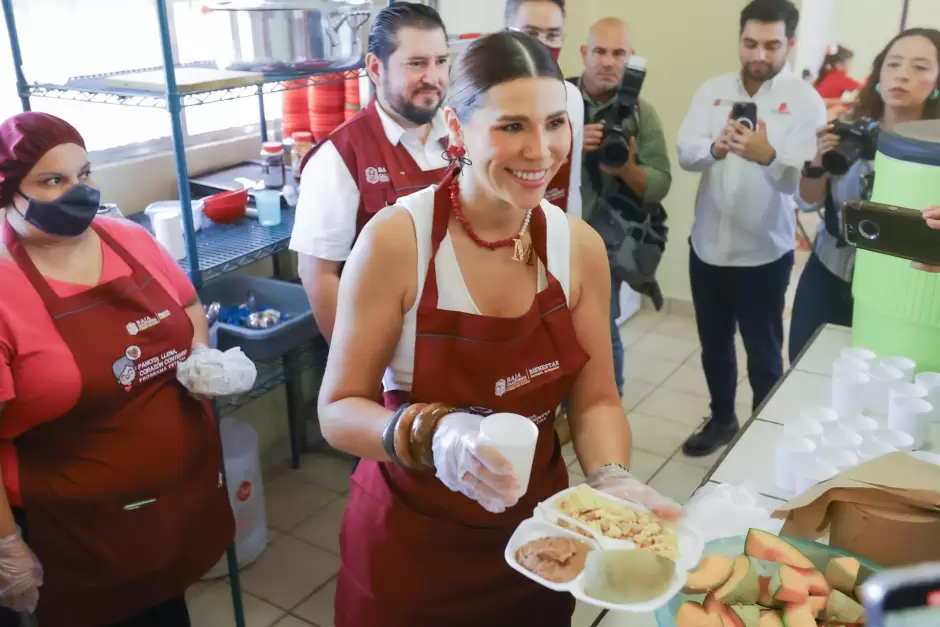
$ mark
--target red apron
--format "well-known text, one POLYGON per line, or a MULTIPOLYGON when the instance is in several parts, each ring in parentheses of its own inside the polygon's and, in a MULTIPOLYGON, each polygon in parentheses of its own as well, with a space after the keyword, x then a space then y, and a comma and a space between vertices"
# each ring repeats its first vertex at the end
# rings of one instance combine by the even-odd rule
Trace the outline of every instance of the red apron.
MULTIPOLYGON (((375 97, 368 106, 332 132, 328 137, 344 161, 360 192, 360 200, 356 220, 356 238, 369 220, 380 210, 395 203, 398 199, 440 182, 446 172, 446 167, 427 171, 422 170, 402 143, 392 146, 388 140, 378 111, 375 97)), ((305 167, 308 161, 323 144, 323 142, 305 155, 301 168, 305 167)), ((447 141, 441 139, 441 151, 446 149, 447 141)))
MULTIPOLYGON (((435 194, 431 260, 418 310, 412 400, 437 401, 481 412, 512 412, 531 417, 540 432, 529 489, 519 504, 501 515, 491 514, 475 502, 446 488, 431 472, 412 472, 390 463, 362 460, 353 477, 350 498, 340 533, 342 563, 338 580, 335 621, 337 627, 513 627, 525 625, 568 627, 574 606, 573 597, 542 588, 511 569, 503 560, 505 546, 518 523, 531 516, 536 503, 567 487, 567 473, 553 429, 554 410, 566 395, 588 358, 578 343, 562 287, 546 269, 549 286, 538 294, 529 312, 518 318, 497 318, 437 309, 438 293, 434 257, 447 231, 451 208, 446 178, 435 194)), ((546 221, 541 209, 534 210, 531 223, 534 248, 546 268, 546 221)), ((386 394, 387 406, 396 407, 408 397, 403 393, 386 394)))
POLYGON ((111 247, 129 266, 133 274, 60 299, 35 267, 8 223, 3 224, 3 243, 44 302, 82 377, 82 393, 75 407, 62 417, 24 431, 14 440, 29 544, 45 568, 37 614, 40 626, 95 627, 117 623, 181 594, 215 564, 234 537, 234 521, 221 474, 222 458, 218 430, 209 405, 193 399, 175 379, 176 364, 188 355, 193 337, 193 324, 183 309, 130 253, 103 230, 92 225, 104 244, 111 247))

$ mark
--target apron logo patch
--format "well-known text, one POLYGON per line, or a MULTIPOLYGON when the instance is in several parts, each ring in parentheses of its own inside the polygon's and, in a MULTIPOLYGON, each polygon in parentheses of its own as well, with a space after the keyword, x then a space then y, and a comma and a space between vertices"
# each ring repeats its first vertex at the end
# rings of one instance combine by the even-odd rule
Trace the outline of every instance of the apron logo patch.
POLYGON ((135 382, 144 383, 172 369, 180 362, 186 359, 189 350, 178 351, 173 348, 156 357, 153 357, 138 363, 142 355, 141 349, 136 346, 130 346, 125 350, 124 355, 112 363, 112 372, 118 384, 124 387, 125 391, 130 392, 135 382))
POLYGON ((371 184, 376 184, 381 182, 386 183, 390 181, 386 167, 369 167, 365 169, 365 177, 367 182, 371 184))
POLYGON ((495 395, 500 398, 507 393, 522 387, 531 383, 533 379, 554 372, 560 368, 560 363, 556 360, 530 369, 524 372, 514 374, 509 377, 500 379, 495 383, 495 395))
POLYGON ((540 376, 550 373, 559 369, 560 365, 557 360, 531 369, 528 372, 529 377, 533 379, 540 376))

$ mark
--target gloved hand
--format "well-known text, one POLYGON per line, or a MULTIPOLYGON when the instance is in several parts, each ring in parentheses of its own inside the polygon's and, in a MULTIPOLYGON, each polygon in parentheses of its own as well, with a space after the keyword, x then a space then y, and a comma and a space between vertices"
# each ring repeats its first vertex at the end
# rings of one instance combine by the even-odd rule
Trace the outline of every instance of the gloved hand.
POLYGON ((615 466, 609 466, 600 469, 587 478, 587 483, 591 487, 609 494, 615 497, 642 505, 664 520, 674 521, 679 519, 682 514, 682 507, 677 503, 641 482, 629 472, 615 466))
POLYGON ((6 607, 16 612, 34 612, 39 599, 39 588, 43 582, 43 574, 42 567, 35 555, 18 533, 0 540, 0 606, 6 607))
POLYGON ((453 413, 442 419, 438 425, 433 438, 432 448, 437 478, 451 490, 458 492, 480 504, 486 510, 493 513, 501 513, 518 502, 519 483, 512 470, 510 462, 497 450, 482 440, 480 427, 483 417, 467 413, 453 413))

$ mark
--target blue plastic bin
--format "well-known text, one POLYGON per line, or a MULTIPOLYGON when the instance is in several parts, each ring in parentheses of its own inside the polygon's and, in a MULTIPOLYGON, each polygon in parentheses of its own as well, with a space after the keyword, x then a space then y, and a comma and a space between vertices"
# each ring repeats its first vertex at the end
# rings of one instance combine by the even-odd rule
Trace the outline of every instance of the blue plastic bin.
POLYGON ((209 281, 198 292, 204 305, 218 301, 223 306, 235 307, 247 302, 250 293, 254 295, 258 306, 271 307, 287 315, 289 319, 268 329, 254 329, 217 322, 218 349, 223 351, 238 346, 254 362, 263 362, 275 359, 292 349, 305 345, 319 334, 308 299, 302 285, 268 278, 236 274, 227 274, 209 281))

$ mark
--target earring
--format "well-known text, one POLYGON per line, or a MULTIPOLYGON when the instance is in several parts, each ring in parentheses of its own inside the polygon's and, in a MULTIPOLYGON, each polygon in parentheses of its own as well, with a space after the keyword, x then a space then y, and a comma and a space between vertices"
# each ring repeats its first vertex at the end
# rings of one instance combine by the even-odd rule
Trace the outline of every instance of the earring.
POLYGON ((448 145, 442 156, 450 164, 459 168, 464 165, 471 165, 471 161, 466 156, 467 151, 464 145, 448 145))
POLYGON ((875 85, 875 89, 876 93, 881 93, 881 87, 880 82, 875 85))
POLYGON ((465 156, 466 152, 465 146, 459 145, 450 145, 447 150, 450 155, 455 159, 459 159, 465 156))
POLYGON ((936 100, 940 99, 940 88, 935 88, 932 92, 929 98, 931 100, 936 100))

